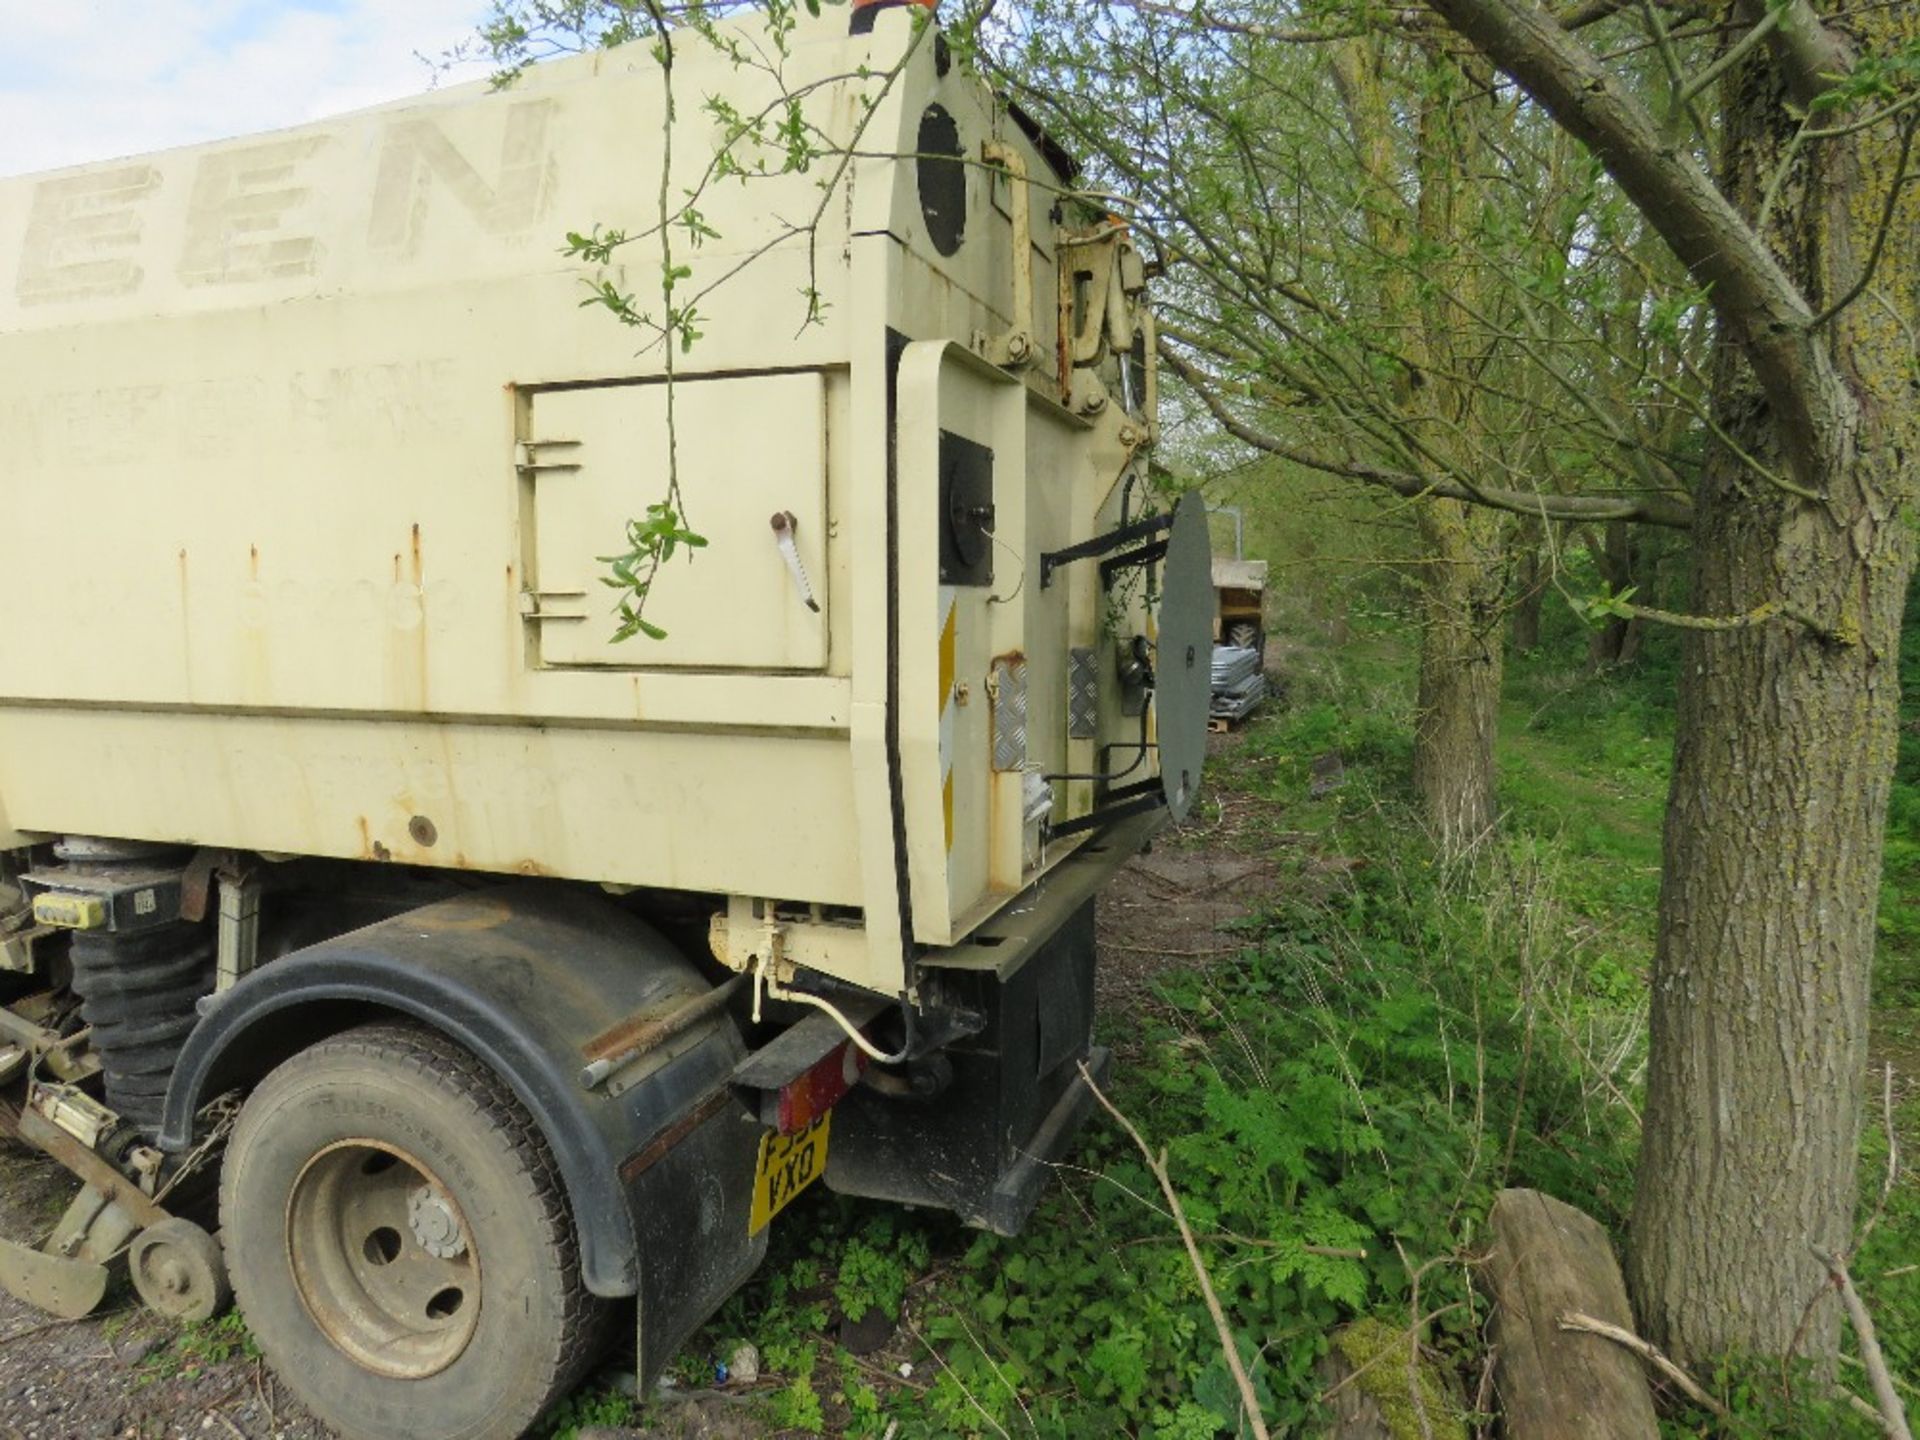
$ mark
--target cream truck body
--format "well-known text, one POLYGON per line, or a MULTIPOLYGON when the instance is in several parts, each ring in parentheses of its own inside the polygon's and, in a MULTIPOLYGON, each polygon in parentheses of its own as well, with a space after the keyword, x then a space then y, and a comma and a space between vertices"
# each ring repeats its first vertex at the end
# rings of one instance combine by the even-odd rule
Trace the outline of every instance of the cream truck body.
MULTIPOLYGON (((640 44, 533 67, 510 86, 469 85, 287 131, 0 181, 0 479, 8 504, 0 551, 12 623, 0 630, 0 841, 39 924, 7 949, 29 973, 89 921, 86 855, 180 868, 181 916, 219 918, 219 994, 199 1003, 205 1031, 286 966, 259 940, 281 870, 444 878, 456 903, 520 876, 651 923, 650 896, 704 937, 706 983, 740 972, 738 1025, 713 1006, 681 1032, 742 1065, 774 1016, 891 1014, 937 1050, 939 973, 1006 984, 1198 779, 1198 715, 1169 735, 1160 552, 1192 543, 1146 515, 1145 454, 1153 429, 1150 323, 1126 226, 1076 198, 1059 153, 951 58, 933 26, 898 11, 856 36, 833 10, 793 32, 784 55, 752 24, 729 31, 767 61, 746 64, 687 32, 676 44, 670 135, 659 58, 640 44), (664 565, 645 613, 666 638, 617 641, 607 561, 673 468, 701 549, 664 565), (660 317, 659 204, 696 194, 701 227, 668 227, 698 339, 681 348, 581 302, 603 283, 660 317), (746 116, 798 101, 829 153, 785 174, 774 145, 732 145, 749 178, 712 175, 726 132, 707 95, 746 116), (599 227, 633 236, 599 269, 562 253, 565 233, 599 227), (58 837, 109 837, 116 850, 46 852, 58 837), (1141 690, 1138 662, 1158 645, 1160 681, 1141 690)), ((218 1084, 258 1078, 194 1038, 170 1089, 160 1152, 190 1151, 218 1084)), ((599 1293, 650 1293, 642 1222, 629 1266, 585 1264, 599 1293)), ((635 1048, 599 1057, 630 1092, 660 1063, 635 1048)), ((541 1095, 510 1074, 502 1080, 549 1131, 541 1095)), ((732 1245, 711 1290, 758 1258, 732 1245)), ((430 1005, 376 1000, 433 1029, 430 1005)))

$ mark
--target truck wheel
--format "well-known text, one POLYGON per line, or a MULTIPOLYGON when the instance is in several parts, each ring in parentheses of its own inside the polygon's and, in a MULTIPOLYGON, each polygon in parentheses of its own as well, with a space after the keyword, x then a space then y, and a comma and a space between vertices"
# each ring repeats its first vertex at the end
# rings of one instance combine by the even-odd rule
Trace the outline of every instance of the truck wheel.
POLYGON ((351 1031, 301 1052, 272 1072, 247 1100, 222 1167, 221 1215, 231 1279, 248 1326, 280 1376, 315 1414, 354 1440, 514 1440, 597 1358, 606 1307, 583 1288, 572 1221, 553 1160, 530 1117, 494 1075, 460 1047, 424 1029, 383 1023, 351 1031))

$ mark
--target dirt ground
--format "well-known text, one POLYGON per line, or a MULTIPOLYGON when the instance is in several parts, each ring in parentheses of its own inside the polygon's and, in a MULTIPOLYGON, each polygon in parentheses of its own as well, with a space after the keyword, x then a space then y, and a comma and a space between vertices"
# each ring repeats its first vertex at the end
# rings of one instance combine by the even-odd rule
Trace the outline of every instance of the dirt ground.
MULTIPOLYGON (((0 1440, 278 1440, 327 1440, 331 1433, 294 1400, 262 1361, 242 1353, 237 1331, 187 1333, 151 1316, 122 1281, 101 1313, 79 1322, 55 1322, 0 1292, 0 1440)), ((1097 922, 1101 954, 1098 1003, 1104 1015, 1132 1013, 1151 1003, 1152 977, 1163 967, 1231 953, 1239 947, 1223 927, 1244 916, 1271 884, 1271 863, 1241 852, 1245 818, 1205 797, 1188 823, 1131 863, 1100 899, 1097 922)), ((60 1168, 36 1153, 0 1144, 0 1236, 31 1242, 46 1234, 77 1186, 60 1168)), ((1210 764, 1239 764, 1239 735, 1210 736, 1210 764)))
MULTIPOLYGON (((146 1312, 123 1281, 99 1314, 77 1323, 57 1322, 0 1292, 0 1440, 184 1440, 188 1436, 219 1440, 327 1440, 331 1433, 293 1402, 262 1362, 240 1355, 231 1339, 191 1337, 146 1312)), ((9 1147, 0 1150, 0 1236, 35 1241, 49 1228, 78 1186, 56 1165, 34 1153, 9 1147)))
MULTIPOLYGON (((1102 1017, 1133 1014, 1154 1003, 1151 986, 1161 970, 1226 958, 1241 947, 1228 929, 1271 891, 1274 879, 1273 861, 1256 852, 1240 803, 1207 790, 1183 825, 1162 835, 1148 852, 1132 861, 1099 897, 1096 916, 1098 946, 1097 1003, 1102 1017)), ((1242 763, 1240 733, 1209 735, 1209 769, 1242 763)), ((1269 855, 1274 837, 1269 832, 1260 838, 1269 855)))

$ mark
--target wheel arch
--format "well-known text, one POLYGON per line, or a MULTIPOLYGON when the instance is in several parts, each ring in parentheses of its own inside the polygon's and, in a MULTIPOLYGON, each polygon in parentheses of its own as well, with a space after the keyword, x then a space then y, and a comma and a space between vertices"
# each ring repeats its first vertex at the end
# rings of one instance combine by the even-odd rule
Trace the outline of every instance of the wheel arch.
POLYGON ((706 1024, 706 1040, 633 1085, 619 1100, 580 1086, 582 1051, 595 1036, 649 1008, 674 1005, 710 989, 700 972, 657 931, 597 896, 540 886, 509 886, 430 905, 266 964, 216 999, 188 1038, 170 1082, 158 1144, 175 1153, 194 1144, 196 1115, 207 1100, 233 1089, 249 1087, 306 1047, 365 1023, 399 1019, 422 1025, 461 1045, 503 1082, 530 1114, 554 1156, 580 1243, 583 1280, 594 1294, 610 1298, 634 1294, 640 1279, 637 1231, 620 1165, 678 1118, 691 1098, 720 1086, 743 1050, 736 1027, 723 1011, 706 1024))

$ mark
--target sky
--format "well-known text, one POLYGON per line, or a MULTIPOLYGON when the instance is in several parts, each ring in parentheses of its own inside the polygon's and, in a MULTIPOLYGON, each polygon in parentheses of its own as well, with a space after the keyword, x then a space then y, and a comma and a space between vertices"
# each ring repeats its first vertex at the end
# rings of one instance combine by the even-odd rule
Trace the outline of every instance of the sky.
MULTIPOLYGON (((488 8, 487 0, 0 0, 0 177, 292 125, 424 91, 433 83, 433 73, 416 52, 436 57, 467 36, 488 8)), ((476 67, 459 78, 477 78, 486 72, 476 67)))

